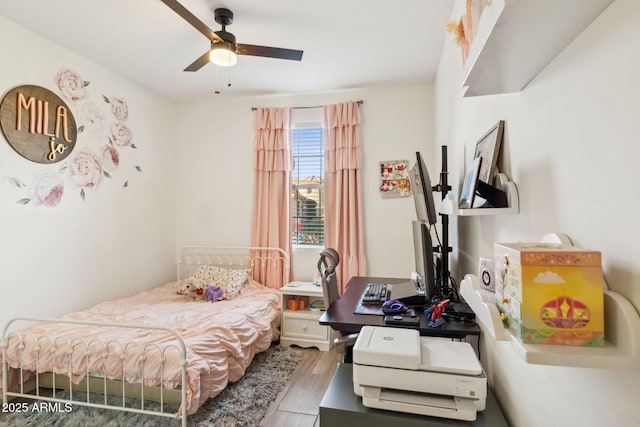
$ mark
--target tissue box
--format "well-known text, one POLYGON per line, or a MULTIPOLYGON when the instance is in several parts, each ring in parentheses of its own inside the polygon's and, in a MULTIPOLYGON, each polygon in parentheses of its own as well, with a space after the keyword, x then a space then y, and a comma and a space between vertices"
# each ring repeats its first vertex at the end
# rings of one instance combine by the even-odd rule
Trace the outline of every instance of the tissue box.
POLYGON ((604 281, 602 272, 600 252, 569 246, 539 243, 525 244, 521 243, 513 244, 495 244, 494 251, 495 258, 496 302, 503 320, 512 333, 526 343, 549 344, 600 347, 604 346, 604 316, 603 299, 604 281))

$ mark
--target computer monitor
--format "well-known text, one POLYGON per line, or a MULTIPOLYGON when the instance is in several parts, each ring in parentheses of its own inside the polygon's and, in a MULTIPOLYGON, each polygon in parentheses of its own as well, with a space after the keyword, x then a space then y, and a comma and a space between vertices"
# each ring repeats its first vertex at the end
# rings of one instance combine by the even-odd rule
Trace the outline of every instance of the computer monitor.
POLYGON ((427 222, 432 225, 437 222, 437 218, 433 196, 431 183, 428 170, 420 152, 416 152, 416 163, 411 170, 411 175, 415 207, 418 221, 427 222))
POLYGON ((414 246, 415 264, 417 279, 424 288, 426 302, 430 301, 434 294, 436 286, 435 281, 434 267, 433 248, 430 233, 430 227, 428 223, 423 221, 412 221, 413 231, 413 240, 414 246))

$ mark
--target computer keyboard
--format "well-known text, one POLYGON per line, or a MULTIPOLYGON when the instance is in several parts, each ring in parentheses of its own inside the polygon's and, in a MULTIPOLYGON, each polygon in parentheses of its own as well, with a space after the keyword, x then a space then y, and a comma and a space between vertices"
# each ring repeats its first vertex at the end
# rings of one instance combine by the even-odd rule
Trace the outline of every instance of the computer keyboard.
POLYGON ((389 298, 390 290, 387 284, 379 283, 368 283, 366 286, 361 299, 361 304, 366 305, 382 305, 389 298))

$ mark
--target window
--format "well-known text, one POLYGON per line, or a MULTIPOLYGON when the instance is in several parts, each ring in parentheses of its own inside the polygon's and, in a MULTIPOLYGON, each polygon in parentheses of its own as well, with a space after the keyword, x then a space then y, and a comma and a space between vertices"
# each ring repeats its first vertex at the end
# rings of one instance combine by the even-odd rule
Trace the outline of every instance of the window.
POLYGON ((292 130, 292 146, 294 165, 292 180, 293 246, 324 246, 324 129, 320 124, 308 127, 297 127, 292 130))

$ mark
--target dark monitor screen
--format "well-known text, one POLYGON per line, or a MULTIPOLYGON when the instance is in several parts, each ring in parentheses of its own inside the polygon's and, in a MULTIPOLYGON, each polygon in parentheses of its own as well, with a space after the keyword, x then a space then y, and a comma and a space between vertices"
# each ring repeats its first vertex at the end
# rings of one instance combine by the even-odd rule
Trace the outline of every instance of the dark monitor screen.
POLYGON ((420 221, 413 221, 413 238, 414 244, 415 266, 418 277, 424 287, 425 293, 425 299, 430 300, 435 292, 435 278, 433 256, 433 247, 430 234, 430 227, 428 223, 420 221))
POLYGON ((427 222, 430 224, 436 224, 437 218, 433 196, 431 183, 428 170, 420 152, 416 152, 416 163, 411 170, 411 174, 415 207, 418 221, 427 222))

